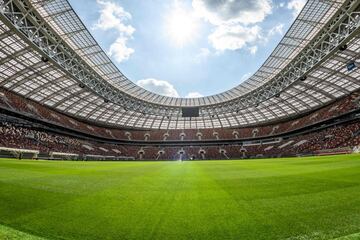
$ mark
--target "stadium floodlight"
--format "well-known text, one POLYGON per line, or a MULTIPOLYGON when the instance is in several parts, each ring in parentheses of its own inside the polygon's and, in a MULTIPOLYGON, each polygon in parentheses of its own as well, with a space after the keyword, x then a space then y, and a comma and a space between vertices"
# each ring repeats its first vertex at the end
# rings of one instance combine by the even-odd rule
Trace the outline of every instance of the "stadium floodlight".
POLYGON ((352 61, 348 63, 347 66, 347 70, 350 71, 351 71, 356 68, 356 64, 355 61, 352 61))
POLYGON ((42 56, 41 58, 41 62, 42 60, 45 64, 46 63, 50 60, 47 58, 42 56))
POLYGON ((339 48, 340 51, 345 51, 347 49, 347 45, 345 43, 343 46, 342 44, 339 48))
POLYGON ((305 81, 307 78, 307 76, 303 75, 305 76, 300 77, 300 81, 305 81))

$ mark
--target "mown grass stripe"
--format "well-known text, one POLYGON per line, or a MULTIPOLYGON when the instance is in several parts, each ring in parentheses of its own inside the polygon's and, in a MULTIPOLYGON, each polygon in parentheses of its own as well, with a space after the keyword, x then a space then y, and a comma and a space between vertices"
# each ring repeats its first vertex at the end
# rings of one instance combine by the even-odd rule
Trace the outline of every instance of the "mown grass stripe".
POLYGON ((262 240, 285 239, 307 239, 316 240, 333 239, 340 236, 357 237, 348 234, 360 231, 360 155, 348 155, 346 156, 234 161, 155 162, 83 162, 14 160, 10 159, 0 159, 0 223, 16 231, 24 232, 49 239, 187 239, 253 239, 262 240))
POLYGON ((47 239, 39 237, 23 232, 17 230, 3 225, 0 225, 0 239, 3 240, 47 240, 47 239))

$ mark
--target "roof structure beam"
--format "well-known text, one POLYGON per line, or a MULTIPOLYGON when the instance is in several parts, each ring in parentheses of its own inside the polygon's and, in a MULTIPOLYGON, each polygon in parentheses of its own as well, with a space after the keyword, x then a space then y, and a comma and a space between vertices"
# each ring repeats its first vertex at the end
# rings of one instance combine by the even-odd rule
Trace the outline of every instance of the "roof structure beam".
POLYGON ((333 100, 334 96, 333 96, 327 92, 322 89, 319 88, 315 85, 317 84, 311 85, 310 85, 305 82, 300 82, 298 83, 301 87, 302 86, 308 89, 314 89, 314 91, 318 92, 330 99, 333 100))
POLYGON ((360 22, 359 13, 354 10, 359 6, 359 2, 354 0, 350 0, 345 2, 342 8, 334 18, 316 38, 286 67, 272 80, 248 94, 234 101, 245 103, 243 107, 248 107, 254 104, 264 101, 282 91, 298 80, 302 76, 307 74, 321 65, 324 61, 332 56, 342 44, 347 42, 359 33, 360 22))
POLYGON ((86 85, 90 89, 95 92, 103 98, 115 103, 122 105, 126 102, 131 102, 132 104, 126 105, 136 111, 139 105, 147 105, 147 111, 150 113, 156 109, 156 104, 146 102, 132 97, 123 92, 121 92, 105 81, 94 71, 58 36, 51 29, 39 16, 34 10, 28 0, 5 0, 3 10, 0 15, 2 21, 11 28, 20 32, 23 39, 34 47, 39 49, 44 54, 48 56, 50 61, 64 70, 69 75, 86 85))
MULTIPOLYGON (((23 74, 29 79, 34 79, 38 76, 33 71, 41 74, 52 69, 65 74, 64 78, 74 83, 70 86, 74 88, 79 83, 86 85, 86 89, 66 95, 63 85, 59 86, 65 97, 57 102, 54 106, 58 107, 64 103, 68 106, 64 112, 78 110, 71 115, 83 114, 86 118, 107 121, 100 117, 106 110, 116 106, 108 119, 124 109, 128 111, 121 113, 128 119, 124 122, 120 117, 116 121, 121 121, 125 126, 153 127, 164 121, 164 116, 169 116, 169 125, 173 126, 176 121, 181 121, 179 126, 197 126, 198 121, 209 121, 215 126, 225 126, 239 124, 242 118, 234 115, 236 111, 245 112, 244 120, 249 124, 249 119, 253 117, 255 122, 259 122, 253 113, 248 111, 255 106, 263 104, 269 118, 259 109, 256 114, 266 120, 270 120, 270 114, 277 116, 270 108, 268 102, 273 103, 276 95, 280 93, 292 90, 292 99, 297 103, 301 103, 309 110, 314 107, 304 104, 298 94, 305 94, 317 105, 324 104, 301 89, 297 89, 296 84, 307 89, 312 89, 333 100, 332 94, 326 92, 324 85, 331 86, 343 92, 348 92, 350 82, 359 85, 359 80, 336 69, 330 72, 325 63, 329 59, 336 61, 344 61, 347 50, 342 52, 338 52, 339 47, 358 37, 359 31, 359 0, 344 0, 332 19, 325 24, 314 20, 305 14, 301 14, 295 25, 300 28, 312 26, 315 30, 303 37, 297 33, 292 37, 286 36, 289 48, 284 50, 285 43, 279 46, 259 71, 248 81, 228 92, 200 99, 178 99, 163 97, 141 89, 129 81, 119 71, 113 70, 111 61, 106 59, 96 64, 91 57, 96 54, 102 54, 101 48, 96 44, 92 45, 91 37, 86 42, 90 45, 75 49, 78 45, 65 38, 79 34, 79 38, 88 31, 81 23, 73 28, 64 29, 65 34, 61 35, 61 31, 51 27, 56 21, 55 17, 65 14, 71 18, 77 16, 64 0, 64 8, 49 10, 49 16, 42 17, 41 12, 48 12, 44 9, 38 12, 35 0, 0 0, 0 19, 11 31, 9 37, 23 40, 29 47, 29 51, 49 59, 48 67, 44 68, 43 62, 38 66, 45 69, 36 71, 33 66, 27 67, 22 71, 14 66, 9 66, 9 72, 16 71, 15 78, 8 77, 5 81, 13 80, 23 74), (180 117, 182 106, 199 106, 201 115, 199 119, 185 119, 180 117), (306 75, 310 79, 311 74, 318 70, 326 70, 318 79, 324 89, 298 81, 301 76, 306 75), (84 109, 73 108, 78 104, 71 99, 77 94, 88 91, 87 95, 83 94, 79 101, 86 101, 84 109), (343 87, 326 80, 326 74, 346 79, 343 87), (296 46, 300 49, 296 52, 289 54, 283 52, 296 46), (315 32, 317 26, 323 26, 324 31, 315 32), (110 104, 100 103, 99 99, 109 100, 110 104), (237 123, 227 117, 235 116, 237 123), (96 103, 88 101, 96 97, 96 103), (50 20, 49 24, 43 20, 50 20), (115 80, 122 81, 115 84, 115 80)), ((40 95, 41 86, 38 87, 28 94, 40 95)), ((282 111, 288 118, 290 114, 284 109, 276 106, 276 112, 282 111)), ((41 87, 55 86, 57 82, 52 80, 41 87)), ((21 80, 13 87, 25 84, 25 80, 21 80)), ((45 99, 53 98, 56 93, 51 93, 45 99)), ((300 111, 290 104, 290 108, 296 112, 300 111)), ((315 5, 315 1, 309 1, 308 6, 315 5)), ((280 101, 288 103, 284 96, 280 101)), ((23 67, 20 62, 18 66, 23 67)))

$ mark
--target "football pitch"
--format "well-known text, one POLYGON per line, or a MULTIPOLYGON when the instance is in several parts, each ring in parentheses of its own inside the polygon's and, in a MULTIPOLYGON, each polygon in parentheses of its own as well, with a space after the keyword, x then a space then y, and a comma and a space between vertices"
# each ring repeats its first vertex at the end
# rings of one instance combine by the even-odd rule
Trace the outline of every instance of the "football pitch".
POLYGON ((235 161, 154 162, 95 162, 41 161, 0 159, 0 239, 26 239, 30 240, 47 239, 232 239, 270 240, 281 239, 293 240, 322 239, 351 240, 360 238, 360 155, 345 155, 339 156, 235 161))

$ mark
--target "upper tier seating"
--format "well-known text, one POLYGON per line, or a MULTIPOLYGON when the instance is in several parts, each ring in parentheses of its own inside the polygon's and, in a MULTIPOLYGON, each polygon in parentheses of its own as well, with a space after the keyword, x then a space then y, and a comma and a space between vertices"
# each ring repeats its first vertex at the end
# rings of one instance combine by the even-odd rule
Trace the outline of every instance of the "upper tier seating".
POLYGON ((359 100, 360 92, 354 93, 308 115, 292 120, 265 126, 249 127, 234 129, 220 128, 222 129, 198 129, 176 130, 124 130, 108 127, 103 127, 93 124, 87 123, 52 110, 33 101, 24 98, 5 90, 0 89, 0 107, 14 111, 60 126, 77 131, 108 139, 124 140, 151 141, 188 141, 204 140, 243 139, 247 138, 271 136, 303 128, 344 114, 359 108, 359 100))

